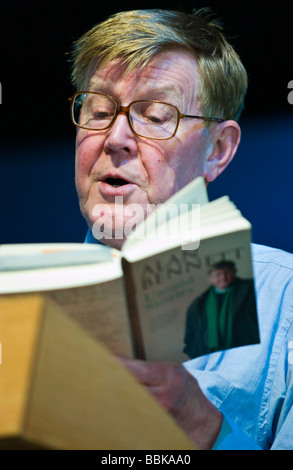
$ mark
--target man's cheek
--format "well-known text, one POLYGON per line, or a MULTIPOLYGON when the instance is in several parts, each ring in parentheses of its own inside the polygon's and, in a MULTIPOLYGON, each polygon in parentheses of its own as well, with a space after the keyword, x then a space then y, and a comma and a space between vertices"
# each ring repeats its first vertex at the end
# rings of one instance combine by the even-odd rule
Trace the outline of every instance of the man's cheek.
POLYGON ((76 141, 76 157, 79 162, 80 166, 85 168, 89 168, 93 166, 100 156, 103 148, 104 137, 99 135, 95 132, 95 133, 87 131, 81 129, 82 133, 78 134, 76 141))
POLYGON ((79 176, 79 174, 84 175, 89 175, 92 168, 97 159, 95 151, 87 146, 82 146, 76 150, 76 171, 77 175, 75 176, 79 176))
POLYGON ((75 185, 77 193, 79 198, 85 197, 85 193, 87 193, 89 189, 89 179, 86 172, 85 173, 82 166, 81 166, 79 161, 78 160, 76 164, 75 177, 75 185))
POLYGON ((88 191, 91 179, 92 170, 97 160, 97 151, 88 145, 82 145, 76 149, 75 168, 75 178, 77 189, 80 191, 88 191))
POLYGON ((155 204, 163 203, 176 192, 176 175, 171 168, 165 168, 164 171, 158 171, 157 173, 151 181, 148 193, 148 199, 150 203, 155 204))

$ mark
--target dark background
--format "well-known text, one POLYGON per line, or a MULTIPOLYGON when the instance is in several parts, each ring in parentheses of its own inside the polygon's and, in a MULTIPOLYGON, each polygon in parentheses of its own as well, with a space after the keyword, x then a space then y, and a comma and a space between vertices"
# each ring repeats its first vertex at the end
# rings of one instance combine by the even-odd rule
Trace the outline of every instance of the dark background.
POLYGON ((75 130, 70 122, 68 97, 74 92, 70 82, 69 53, 73 42, 95 24, 114 12, 136 8, 165 8, 182 9, 188 12, 204 6, 211 6, 222 19, 227 33, 248 71, 250 84, 244 112, 240 121, 242 129, 242 142, 236 157, 228 169, 209 188, 210 200, 227 193, 253 225, 253 238, 255 242, 293 251, 292 197, 293 193, 292 175, 293 171, 293 105, 288 104, 288 82, 293 79, 293 13, 292 2, 238 2, 234 1, 144 2, 124 2, 122 7, 115 2, 107 7, 101 2, 84 0, 77 2, 60 0, 59 2, 7 2, 1 4, 0 15, 0 80, 2 87, 2 103, 0 107, 0 189, 1 193, 0 228, 0 243, 62 242, 83 241, 87 227, 80 214, 74 186, 74 144, 75 130))

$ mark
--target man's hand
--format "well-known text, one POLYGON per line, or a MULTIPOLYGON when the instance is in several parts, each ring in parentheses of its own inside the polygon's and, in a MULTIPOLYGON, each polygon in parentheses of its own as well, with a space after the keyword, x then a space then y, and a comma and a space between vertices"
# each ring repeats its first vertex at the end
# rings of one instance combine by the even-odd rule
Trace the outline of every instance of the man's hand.
POLYGON ((118 359, 136 378, 174 418, 187 434, 197 448, 204 450, 211 449, 218 436, 222 423, 222 416, 218 409, 211 404, 201 391, 195 378, 181 365, 177 365, 165 363, 154 363, 117 357, 118 359))

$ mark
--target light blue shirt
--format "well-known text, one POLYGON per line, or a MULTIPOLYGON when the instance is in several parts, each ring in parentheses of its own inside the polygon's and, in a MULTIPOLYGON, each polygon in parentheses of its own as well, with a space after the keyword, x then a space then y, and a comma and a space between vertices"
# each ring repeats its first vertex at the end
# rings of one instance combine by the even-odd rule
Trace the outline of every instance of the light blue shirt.
MULTIPOLYGON (((203 392, 222 413, 224 417, 221 430, 213 450, 293 449, 293 255, 276 249, 258 245, 252 245, 252 253, 261 340, 260 344, 236 348, 222 352, 215 353, 188 361, 184 364, 187 369, 197 380, 203 392)), ((90 243, 97 243, 89 231, 85 242, 90 243)))
POLYGON ((293 259, 293 255, 279 250, 252 244, 252 250, 261 344, 237 348, 205 356, 189 361, 185 365, 192 375, 196 377, 203 392, 224 415, 224 419, 221 431, 213 449, 241 450, 258 449, 274 449, 285 450, 293 449, 293 259))

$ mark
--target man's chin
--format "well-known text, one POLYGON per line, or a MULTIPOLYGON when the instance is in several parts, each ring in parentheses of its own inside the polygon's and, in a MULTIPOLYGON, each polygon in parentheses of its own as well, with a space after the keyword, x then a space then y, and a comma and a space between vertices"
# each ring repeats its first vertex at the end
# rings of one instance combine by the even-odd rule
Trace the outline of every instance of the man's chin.
POLYGON ((125 242, 125 239, 119 239, 111 238, 113 239, 106 238, 104 238, 100 240, 100 242, 112 248, 114 248, 118 250, 121 250, 124 242, 125 242))
POLYGON ((108 228, 105 224, 101 224, 100 221, 96 221, 91 227, 91 231, 94 238, 98 241, 106 245, 121 250, 122 246, 126 239, 124 227, 115 226, 117 227, 112 228, 111 224, 108 228))
POLYGON ((93 237, 110 246, 117 247, 120 249, 124 242, 133 232, 139 223, 141 223, 148 214, 146 210, 145 205, 134 203, 123 206, 125 205, 119 204, 115 205, 103 204, 96 204, 91 211, 90 223, 89 225, 92 231, 93 237))
POLYGON ((120 249, 125 241, 132 233, 135 229, 138 221, 130 219, 123 220, 111 219, 104 220, 103 217, 100 217, 92 224, 91 231, 94 238, 102 243, 115 248, 120 249))

